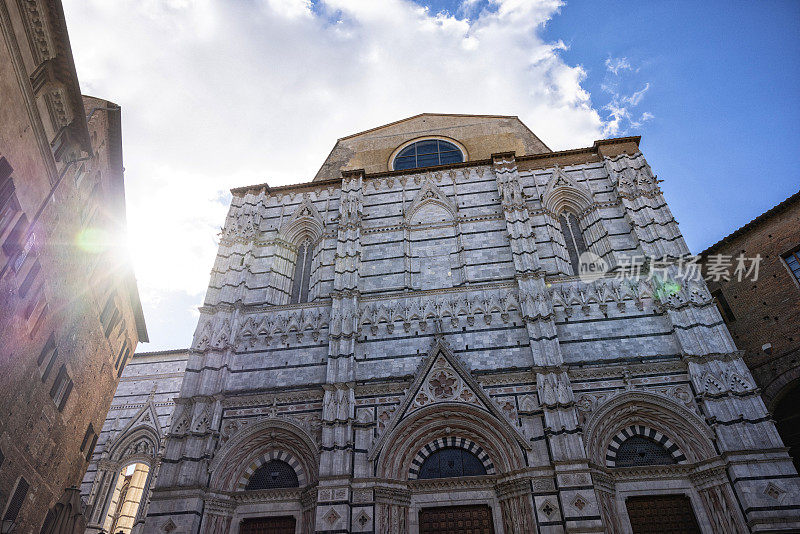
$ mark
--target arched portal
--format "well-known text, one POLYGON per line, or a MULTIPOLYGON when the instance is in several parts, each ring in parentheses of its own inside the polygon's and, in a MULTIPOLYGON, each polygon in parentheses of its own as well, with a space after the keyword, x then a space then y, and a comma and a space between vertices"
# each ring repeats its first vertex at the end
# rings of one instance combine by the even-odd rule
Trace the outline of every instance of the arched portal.
POLYGON ((508 422, 477 406, 457 403, 438 403, 418 409, 392 428, 375 455, 377 478, 399 481, 406 488, 401 491, 395 489, 376 492, 376 532, 425 532, 426 525, 432 522, 468 520, 489 521, 494 532, 536 532, 533 516, 533 500, 529 484, 520 486, 520 491, 507 491, 513 475, 526 467, 526 446, 508 422))
POLYGON ((149 466, 144 463, 132 463, 123 468, 118 474, 117 478, 103 525, 103 530, 116 534, 130 534, 135 524, 137 515, 142 501, 150 470, 149 466))
POLYGON ((698 415, 666 396, 640 391, 628 391, 613 398, 594 413, 585 424, 585 441, 588 458, 593 465, 594 477, 604 482, 595 489, 607 530, 612 533, 625 532, 652 525, 652 512, 664 509, 672 510, 671 515, 684 517, 679 526, 687 532, 694 532, 695 522, 705 531, 720 532, 745 532, 746 528, 724 468, 724 463, 719 457, 713 444, 714 434, 698 415), (649 483, 644 487, 640 481, 646 478, 649 483))
POLYGON ((205 509, 202 534, 233 534, 253 532, 280 532, 284 530, 268 530, 279 525, 296 525, 298 532, 309 533, 314 532, 313 498, 308 498, 316 482, 319 453, 317 446, 307 430, 287 419, 271 418, 252 424, 239 422, 240 428, 215 455, 209 468, 211 474, 210 489, 222 495, 229 495, 227 499, 213 498, 213 504, 205 509))
POLYGON ((795 467, 800 471, 800 408, 800 381, 796 381, 784 390, 774 406, 773 415, 777 429, 794 462, 795 467))

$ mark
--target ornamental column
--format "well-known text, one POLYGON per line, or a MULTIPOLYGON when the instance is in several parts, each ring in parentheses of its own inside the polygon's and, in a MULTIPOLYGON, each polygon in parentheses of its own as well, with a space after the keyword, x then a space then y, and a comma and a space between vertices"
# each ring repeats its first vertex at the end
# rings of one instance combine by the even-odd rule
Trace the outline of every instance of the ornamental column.
POLYGON ((727 481, 718 482, 701 491, 701 496, 720 517, 727 516, 740 531, 746 532, 748 527, 753 532, 800 529, 797 505, 800 501, 800 485, 795 468, 768 412, 752 377, 733 341, 703 280, 681 277, 674 265, 665 270, 666 282, 658 292, 686 364, 698 404, 701 408, 708 424, 716 434, 716 446, 727 467, 729 478, 738 501, 726 489, 727 481))
MULTIPOLYGON (((528 332, 533 359, 532 364, 537 371, 536 376, 540 404, 543 410, 544 430, 555 469, 555 485, 562 518, 567 532, 604 532, 589 469, 570 380, 567 374, 557 335, 552 301, 545 284, 545 274, 540 265, 529 213, 520 182, 514 153, 492 154, 492 160, 514 260, 521 310, 528 332)), ((552 511, 549 516, 537 510, 537 522, 551 521, 552 511)))
POLYGON ((361 232, 363 201, 363 170, 343 173, 342 188, 339 206, 337 244, 335 259, 334 286, 331 296, 332 301, 326 383, 324 389, 322 428, 322 441, 315 527, 317 532, 336 531, 350 531, 351 478, 354 446, 353 430, 355 403, 354 383, 355 379, 355 351, 359 312, 359 295, 358 286, 361 249, 361 232))

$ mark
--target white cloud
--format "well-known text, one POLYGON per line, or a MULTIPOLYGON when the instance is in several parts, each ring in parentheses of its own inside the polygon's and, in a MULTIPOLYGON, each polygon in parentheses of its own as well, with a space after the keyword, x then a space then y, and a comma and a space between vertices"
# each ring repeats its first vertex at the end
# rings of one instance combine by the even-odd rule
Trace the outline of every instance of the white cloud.
POLYGON ((563 42, 545 43, 537 32, 559 11, 560 0, 493 0, 487 4, 464 0, 460 16, 433 12, 407 0, 255 0, 241 3, 218 0, 64 0, 71 41, 83 92, 112 100, 122 106, 129 226, 138 277, 148 316, 157 312, 158 296, 177 291, 196 296, 204 292, 216 250, 215 237, 227 209, 228 188, 265 181, 274 185, 311 180, 337 138, 421 112, 516 114, 553 149, 584 146, 600 136, 605 127, 581 84, 587 73, 580 67, 567 65, 559 55, 563 42))
POLYGON ((636 113, 634 109, 640 104, 650 87, 650 83, 645 83, 642 88, 628 94, 621 88, 627 83, 624 74, 638 72, 626 57, 616 58, 608 57, 605 62, 607 72, 601 87, 602 91, 610 96, 610 101, 601 108, 605 113, 603 129, 603 135, 608 136, 619 135, 640 127, 646 122, 654 118, 653 114, 649 112, 642 112, 637 120, 635 117, 636 113))
POLYGON ((627 70, 631 70, 632 68, 627 58, 624 57, 620 58, 612 58, 610 57, 605 60, 605 65, 608 71, 614 75, 618 75, 622 71, 627 70))

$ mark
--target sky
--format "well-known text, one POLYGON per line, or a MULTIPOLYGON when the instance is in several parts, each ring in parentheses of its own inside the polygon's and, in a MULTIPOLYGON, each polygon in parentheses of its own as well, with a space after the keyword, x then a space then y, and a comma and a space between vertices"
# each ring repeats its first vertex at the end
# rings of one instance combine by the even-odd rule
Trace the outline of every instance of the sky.
POLYGON ((311 181, 337 138, 422 112, 518 115, 552 150, 584 147, 601 138, 637 135, 691 250, 697 253, 797 191, 800 183, 794 163, 800 144, 800 2, 539 0, 63 0, 76 66, 83 93, 108 99, 122 106, 128 237, 151 342, 139 345, 138 352, 189 347, 233 187, 266 182, 273 185, 311 181))

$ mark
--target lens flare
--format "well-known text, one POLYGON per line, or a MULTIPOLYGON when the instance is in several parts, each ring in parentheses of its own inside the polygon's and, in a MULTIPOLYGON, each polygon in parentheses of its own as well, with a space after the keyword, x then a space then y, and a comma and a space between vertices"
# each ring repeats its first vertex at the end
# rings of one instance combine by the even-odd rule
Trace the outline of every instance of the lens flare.
POLYGON ((104 230, 90 227, 83 230, 76 235, 76 245, 82 250, 94 254, 98 254, 103 252, 108 249, 109 243, 109 239, 107 234, 104 230))

